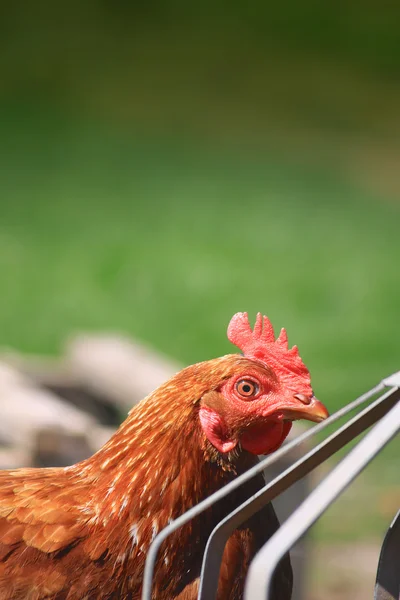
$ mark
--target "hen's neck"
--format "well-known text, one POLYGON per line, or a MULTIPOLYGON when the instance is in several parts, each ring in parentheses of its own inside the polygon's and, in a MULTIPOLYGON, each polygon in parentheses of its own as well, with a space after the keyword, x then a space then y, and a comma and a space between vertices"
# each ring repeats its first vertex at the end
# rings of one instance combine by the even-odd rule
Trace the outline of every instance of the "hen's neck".
MULTIPOLYGON (((83 466, 89 479, 96 478, 96 496, 93 501, 98 519, 106 522, 116 518, 124 519, 128 516, 136 522, 152 515, 154 521, 153 534, 171 520, 233 478, 238 470, 242 471, 249 466, 243 455, 232 453, 225 456, 220 455, 208 442, 201 427, 198 415, 198 401, 210 383, 202 374, 201 365, 195 365, 185 370, 136 406, 108 443, 83 466)), ((221 377, 221 370, 227 367, 218 358, 216 376, 221 377)))
MULTIPOLYGON (((91 556, 96 559, 106 553, 112 562, 114 573, 125 573, 133 563, 138 574, 142 572, 147 551, 155 536, 171 521, 234 478, 236 474, 244 471, 257 459, 246 453, 219 454, 205 437, 199 419, 199 401, 206 391, 217 388, 219 382, 231 373, 238 359, 234 357, 225 357, 202 365, 195 365, 183 371, 134 408, 127 419, 104 447, 91 458, 76 466, 82 479, 86 479, 89 492, 93 494, 84 510, 97 532, 91 556)), ((217 505, 173 534, 160 552, 158 565, 160 582, 170 581, 170 590, 163 598, 175 597, 170 591, 190 580, 201 564, 200 557, 209 534, 215 525, 224 515, 235 507, 235 498, 231 497, 225 503, 217 505), (181 547, 191 549, 182 556, 181 547)), ((140 579, 131 582, 132 589, 140 585, 140 579)))

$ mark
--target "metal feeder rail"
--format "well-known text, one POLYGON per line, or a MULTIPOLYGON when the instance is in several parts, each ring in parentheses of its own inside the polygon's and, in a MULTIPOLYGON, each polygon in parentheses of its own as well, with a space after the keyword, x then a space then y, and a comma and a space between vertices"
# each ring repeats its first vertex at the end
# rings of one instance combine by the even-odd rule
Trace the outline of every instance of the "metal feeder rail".
MULTIPOLYGON (((225 486, 186 512, 161 531, 150 546, 145 565, 142 595, 142 600, 151 600, 153 576, 158 553, 162 544, 172 533, 231 493, 253 477, 281 459, 303 443, 353 411, 370 401, 366 407, 284 471, 222 520, 211 533, 204 554, 201 573, 198 600, 215 600, 222 557, 226 542, 234 530, 259 510, 370 427, 374 426, 319 484, 281 526, 257 554, 250 565, 245 587, 245 600, 269 600, 274 570, 281 559, 327 509, 369 463, 400 430, 400 371, 381 382, 369 391, 291 441, 225 486)), ((379 561, 374 600, 400 600, 400 510, 386 534, 379 561)))

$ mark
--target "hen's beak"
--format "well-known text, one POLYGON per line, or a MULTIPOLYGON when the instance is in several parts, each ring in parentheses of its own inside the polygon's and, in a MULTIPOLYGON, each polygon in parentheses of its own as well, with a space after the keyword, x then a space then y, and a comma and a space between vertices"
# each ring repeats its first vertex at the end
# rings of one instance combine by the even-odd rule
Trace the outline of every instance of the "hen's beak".
POLYGON ((289 399, 285 398, 285 400, 277 402, 275 405, 269 406, 264 416, 278 416, 286 420, 296 420, 303 419, 315 422, 319 422, 325 419, 329 416, 329 413, 325 406, 313 396, 308 397, 302 394, 295 394, 289 399))
POLYGON ((329 416, 329 412, 323 404, 313 396, 311 398, 306 396, 302 394, 297 394, 293 397, 298 401, 296 407, 289 408, 288 413, 293 412, 299 415, 295 417, 305 419, 314 422, 319 422, 325 419, 329 416))

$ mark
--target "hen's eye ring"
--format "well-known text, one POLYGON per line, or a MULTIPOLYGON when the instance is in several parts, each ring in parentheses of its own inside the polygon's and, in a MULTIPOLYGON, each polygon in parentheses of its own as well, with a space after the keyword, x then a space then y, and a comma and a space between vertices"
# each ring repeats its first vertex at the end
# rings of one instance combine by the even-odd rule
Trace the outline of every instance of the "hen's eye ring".
POLYGON ((259 390, 258 385, 254 381, 247 379, 242 379, 236 383, 236 390, 241 397, 250 398, 256 396, 259 390))

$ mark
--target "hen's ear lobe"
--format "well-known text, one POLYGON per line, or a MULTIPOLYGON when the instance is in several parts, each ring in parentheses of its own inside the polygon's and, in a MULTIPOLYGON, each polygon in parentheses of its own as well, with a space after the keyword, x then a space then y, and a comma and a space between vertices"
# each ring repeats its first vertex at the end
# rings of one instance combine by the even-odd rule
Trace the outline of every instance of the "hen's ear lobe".
POLYGON ((219 392, 214 390, 205 393, 200 400, 200 408, 209 408, 215 410, 223 410, 223 398, 219 392))
POLYGON ((199 416, 201 425, 204 433, 209 442, 220 452, 224 454, 233 450, 237 444, 237 439, 231 438, 229 428, 224 419, 219 412, 209 406, 205 405, 200 407, 199 416))

